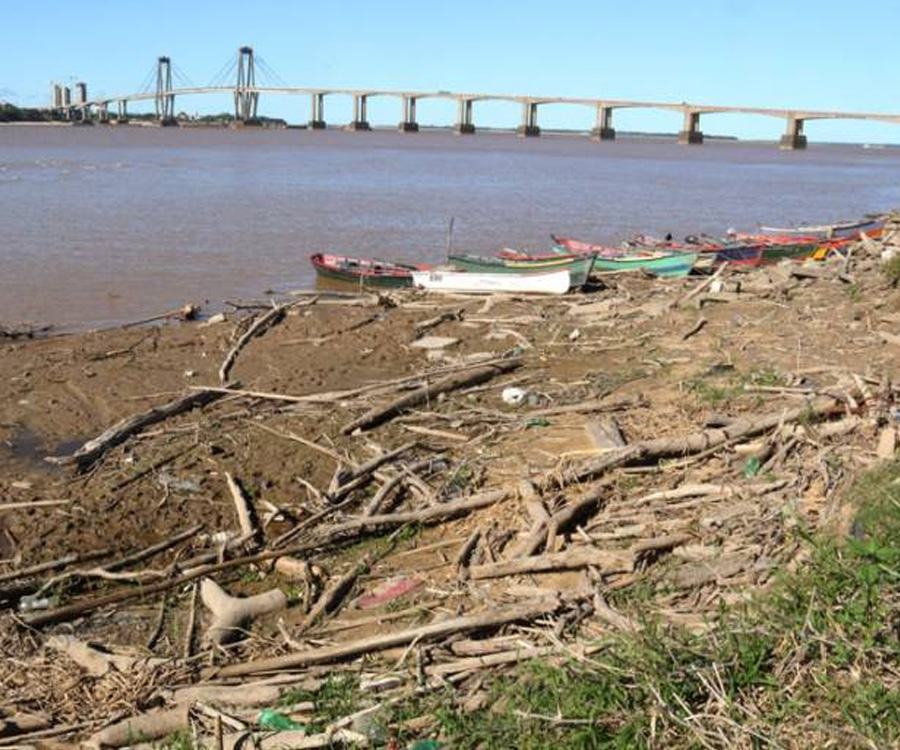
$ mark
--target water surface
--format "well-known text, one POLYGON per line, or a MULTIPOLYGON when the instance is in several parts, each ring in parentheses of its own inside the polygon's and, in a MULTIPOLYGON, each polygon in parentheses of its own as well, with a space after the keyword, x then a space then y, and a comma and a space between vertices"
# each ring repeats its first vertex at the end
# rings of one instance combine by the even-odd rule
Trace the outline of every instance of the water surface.
POLYGON ((419 133, 106 127, 85 128, 0 126, 0 324, 51 323, 67 328, 83 328, 137 319, 187 303, 257 297, 268 291, 311 287, 315 279, 307 257, 319 249, 409 260, 440 262, 445 253, 448 219, 455 216, 454 247, 487 252, 506 245, 545 249, 551 232, 612 244, 635 232, 720 234, 728 227, 751 229, 758 225, 832 221, 900 206, 900 150, 812 144, 806 152, 779 152, 772 143, 711 142, 688 148, 663 139, 623 139, 603 144, 568 135, 523 139, 505 133, 458 137, 441 131, 419 133))

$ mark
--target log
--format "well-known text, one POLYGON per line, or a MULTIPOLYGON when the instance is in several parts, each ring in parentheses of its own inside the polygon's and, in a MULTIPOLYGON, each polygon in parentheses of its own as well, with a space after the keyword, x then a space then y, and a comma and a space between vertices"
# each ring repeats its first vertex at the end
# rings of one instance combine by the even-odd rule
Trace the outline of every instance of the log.
POLYGON ((183 704, 170 709, 153 711, 129 718, 109 726, 89 737, 83 746, 92 750, 101 750, 105 748, 117 748, 131 745, 137 740, 147 741, 161 739, 177 731, 187 728, 189 720, 189 705, 183 704))
POLYGON ((278 587, 249 597, 233 597, 229 595, 211 579, 205 578, 201 583, 200 592, 203 603, 213 614, 213 619, 204 637, 205 642, 217 645, 227 644, 239 639, 243 634, 243 628, 254 618, 284 609, 287 605, 287 598, 278 587))
POLYGON ((548 531, 552 530, 554 538, 559 532, 564 532, 576 521, 597 508, 607 498, 606 491, 607 487, 604 483, 600 483, 582 499, 564 507, 542 522, 535 525, 525 540, 516 545, 515 553, 511 557, 523 558, 534 554, 550 539, 548 531))
POLYGON ((481 508, 487 507, 503 500, 512 494, 509 490, 494 490, 477 494, 462 500, 431 506, 420 510, 381 515, 375 515, 354 519, 347 522, 323 528, 320 534, 320 543, 350 534, 381 527, 393 527, 413 523, 421 523, 426 524, 453 518, 481 508))
POLYGON ((378 426, 406 410, 427 402, 443 393, 485 382, 499 375, 513 370, 521 366, 521 360, 512 359, 481 367, 471 371, 450 375, 439 380, 432 384, 421 387, 383 407, 373 409, 341 428, 344 434, 350 434, 357 430, 363 430, 378 426))
MULTIPOLYGON (((219 377, 222 384, 227 383, 230 371, 233 366, 238 354, 255 336, 260 335, 269 328, 282 320, 289 305, 287 304, 275 307, 255 320, 227 354, 219 370, 219 377)), ((310 304, 316 300, 314 299, 306 304, 310 304)))
POLYGON ((514 622, 531 620, 556 611, 561 604, 558 598, 534 600, 503 609, 497 609, 450 619, 394 633, 382 634, 334 646, 307 650, 292 654, 235 664, 211 671, 209 676, 230 677, 288 669, 303 668, 311 665, 327 663, 400 646, 444 637, 457 633, 495 627, 514 622))
POLYGON ((597 567, 602 574, 634 572, 635 556, 630 550, 612 551, 599 550, 592 547, 578 547, 561 552, 532 557, 528 557, 471 567, 469 571, 470 578, 474 580, 493 578, 514 575, 582 569, 588 567, 597 567))
POLYGON ((541 483, 542 490, 560 488, 598 476, 618 466, 641 462, 648 459, 654 460, 687 456, 715 449, 726 444, 753 437, 781 425, 804 419, 818 419, 840 408, 840 401, 831 397, 822 397, 808 402, 804 405, 791 408, 757 417, 735 419, 723 428, 713 428, 682 436, 659 438, 637 442, 625 448, 614 450, 597 457, 588 459, 572 467, 545 476, 541 483))
POLYGON ((78 471, 84 471, 91 466, 110 449, 122 443, 132 435, 147 427, 197 407, 204 406, 220 398, 229 391, 224 390, 220 392, 208 391, 193 391, 171 402, 131 416, 124 418, 95 438, 83 444, 77 451, 67 456, 44 458, 47 462, 62 466, 75 465, 78 471))

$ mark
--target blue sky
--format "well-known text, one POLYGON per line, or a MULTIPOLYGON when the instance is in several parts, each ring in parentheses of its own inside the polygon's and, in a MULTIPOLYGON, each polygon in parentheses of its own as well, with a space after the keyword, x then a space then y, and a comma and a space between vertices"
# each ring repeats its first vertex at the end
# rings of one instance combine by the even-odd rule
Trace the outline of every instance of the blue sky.
MULTIPOLYGON (((440 90, 674 101, 786 108, 900 113, 900 98, 893 40, 900 25, 899 0, 742 0, 656 0, 500 2, 470 0, 436 3, 419 0, 301 0, 297 2, 214 0, 0 0, 5 59, 0 69, 0 97, 35 107, 47 101, 50 81, 87 80, 92 95, 137 91, 160 54, 167 54, 193 83, 206 85, 243 44, 251 44, 283 81, 299 86, 440 90)), ((809 139, 900 142, 900 126, 848 121, 808 122, 809 139)), ((778 119, 718 114, 703 119, 703 132, 775 140, 784 128, 778 119)), ((676 131, 681 125, 679 114, 639 110, 617 112, 615 125, 619 130, 676 131)), ((541 126, 589 128, 594 114, 585 108, 558 106, 540 109, 541 126)), ((304 123, 309 117, 306 97, 267 97, 261 101, 260 113, 304 123)), ((521 114, 515 104, 475 104, 475 124, 515 127, 521 114)), ((420 102, 419 120, 428 124, 451 124, 454 114, 452 103, 420 102)), ((397 100, 372 100, 369 118, 374 124, 394 125, 401 118, 397 100)), ((230 99, 183 98, 176 101, 177 110, 206 112, 230 109, 230 99)), ((326 101, 326 120, 337 125, 350 119, 350 101, 336 97, 326 101)))

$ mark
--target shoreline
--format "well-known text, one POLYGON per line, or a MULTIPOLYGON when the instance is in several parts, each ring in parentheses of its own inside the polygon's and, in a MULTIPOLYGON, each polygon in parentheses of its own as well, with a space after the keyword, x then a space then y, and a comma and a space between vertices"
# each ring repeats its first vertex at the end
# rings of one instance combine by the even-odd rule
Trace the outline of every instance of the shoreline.
MULTIPOLYGON (((0 672, 17 706, 39 689, 26 676, 59 670, 68 680, 39 681, 50 728, 88 721, 69 736, 84 737, 113 717, 99 693, 114 675, 103 672, 76 698, 61 688, 85 669, 80 639, 101 643, 114 652, 166 659, 169 671, 140 688, 141 672, 121 661, 114 678, 133 686, 128 711, 143 716, 152 695, 171 708, 170 687, 250 674, 296 664, 283 685, 357 674, 391 671, 401 692, 417 680, 468 674, 472 656, 504 655, 477 668, 478 675, 508 674, 517 647, 552 662, 552 651, 542 651, 558 617, 570 623, 553 636, 573 653, 583 653, 610 625, 656 615, 669 626, 701 634, 725 609, 766 591, 775 572, 808 564, 792 529, 847 531, 855 512, 846 488, 879 458, 890 423, 878 422, 879 393, 894 394, 900 378, 900 294, 883 271, 879 246, 856 245, 850 262, 792 263, 752 270, 726 269, 714 291, 695 278, 656 281, 639 275, 608 276, 597 291, 551 298, 452 298, 406 291, 348 297, 301 296, 280 307, 236 311, 220 320, 104 331, 43 340, 0 342, 0 377, 10 385, 0 404, 0 578, 11 577, 16 586, 0 586, 0 607, 9 610, 53 579, 48 607, 20 613, 36 638, 71 635, 66 606, 77 610, 77 642, 56 639, 60 652, 27 645, 9 614, 0 614, 5 656, 0 672), (255 638, 222 651, 208 648, 210 616, 191 587, 205 573, 234 597, 282 591, 284 607, 243 624, 255 638), (20 572, 55 560, 71 560, 29 578, 20 572), (96 554, 94 563, 72 563, 71 556, 96 554)), ((403 736, 428 737, 430 730, 391 729, 403 736)), ((356 700, 374 706, 381 698, 363 693, 356 700)))

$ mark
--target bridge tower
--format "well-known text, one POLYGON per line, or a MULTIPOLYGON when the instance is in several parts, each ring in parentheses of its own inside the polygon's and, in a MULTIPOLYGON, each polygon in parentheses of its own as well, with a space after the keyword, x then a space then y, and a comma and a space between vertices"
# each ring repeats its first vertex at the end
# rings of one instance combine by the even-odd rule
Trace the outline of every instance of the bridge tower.
POLYGON ((256 86, 255 73, 254 52, 251 46, 241 46, 238 51, 237 77, 234 96, 235 100, 235 117, 237 121, 252 122, 257 119, 257 110, 259 94, 253 90, 256 86))
POLYGON ((160 56, 158 60, 156 82, 155 108, 157 118, 162 125, 170 125, 175 123, 174 108, 174 94, 171 93, 173 88, 172 82, 171 59, 167 56, 160 56))

